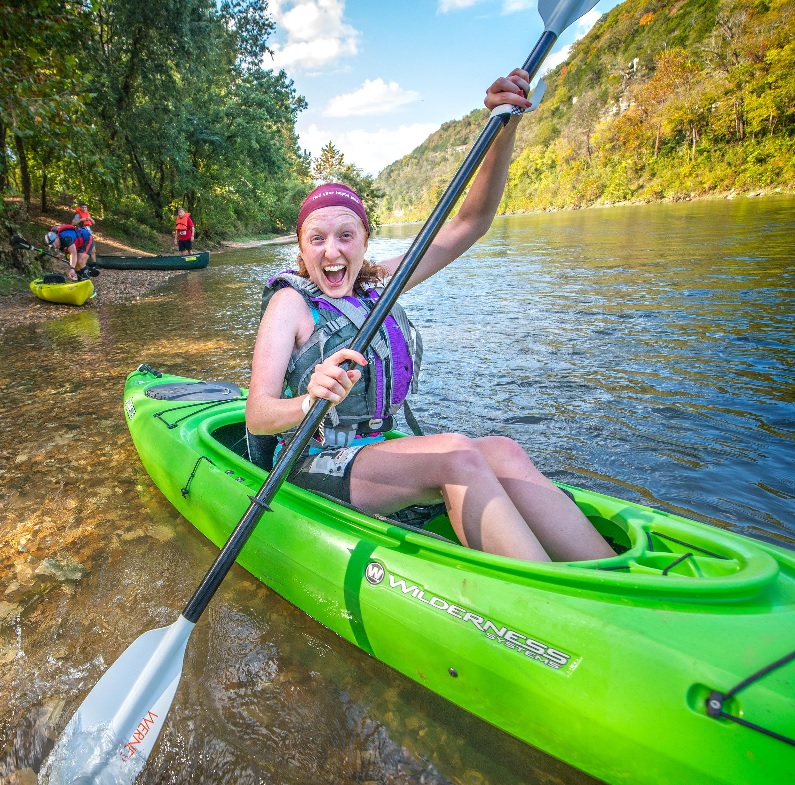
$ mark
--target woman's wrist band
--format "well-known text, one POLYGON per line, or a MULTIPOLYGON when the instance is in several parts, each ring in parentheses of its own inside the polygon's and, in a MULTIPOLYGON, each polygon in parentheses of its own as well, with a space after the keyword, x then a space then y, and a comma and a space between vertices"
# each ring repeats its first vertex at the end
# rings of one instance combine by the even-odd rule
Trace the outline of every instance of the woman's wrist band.
POLYGON ((302 402, 301 407, 302 411, 305 417, 307 415, 312 404, 311 395, 307 394, 302 402))

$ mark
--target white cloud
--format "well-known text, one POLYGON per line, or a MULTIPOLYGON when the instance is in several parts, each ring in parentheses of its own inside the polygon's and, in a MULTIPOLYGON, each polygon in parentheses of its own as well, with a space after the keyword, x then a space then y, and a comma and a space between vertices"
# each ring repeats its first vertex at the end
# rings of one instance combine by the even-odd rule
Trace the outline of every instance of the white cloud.
POLYGON ((537 8, 538 4, 535 0, 504 0, 501 13, 506 14, 514 13, 537 8))
POLYGON ((346 57, 355 56, 358 52, 359 32, 343 21, 345 6, 344 0, 271 0, 269 10, 277 26, 277 35, 286 34, 286 41, 274 43, 271 47, 274 53, 273 68, 283 68, 289 72, 308 71, 322 67, 346 57))
POLYGON ((551 53, 544 61, 542 67, 542 75, 551 71, 561 63, 567 60, 571 51, 571 45, 567 45, 560 49, 559 51, 551 53))
MULTIPOLYGON (((481 2, 483 0, 438 0, 438 4, 437 9, 438 13, 445 13, 471 7, 481 2)), ((502 9, 502 14, 508 14, 537 8, 537 0, 503 0, 502 9)))
POLYGON ((481 1, 479 0, 439 0, 437 8, 439 13, 445 13, 449 11, 457 10, 470 7, 481 1))
POLYGON ((439 128, 439 124, 416 123, 409 125, 403 125, 394 129, 383 129, 373 132, 354 130, 343 132, 332 132, 321 129, 314 123, 300 133, 299 145, 314 157, 318 156, 322 147, 330 141, 344 156, 346 163, 352 164, 369 174, 375 175, 388 165, 409 153, 424 141, 428 136, 439 128))
POLYGON ((374 80, 365 80, 361 87, 354 92, 340 95, 330 100, 322 114, 327 117, 344 117, 387 114, 394 111, 400 107, 418 100, 421 95, 415 91, 402 89, 395 81, 387 83, 380 77, 374 80))
POLYGON ((587 34, 602 15, 602 13, 593 9, 592 9, 577 20, 575 27, 575 35, 577 40, 587 34))

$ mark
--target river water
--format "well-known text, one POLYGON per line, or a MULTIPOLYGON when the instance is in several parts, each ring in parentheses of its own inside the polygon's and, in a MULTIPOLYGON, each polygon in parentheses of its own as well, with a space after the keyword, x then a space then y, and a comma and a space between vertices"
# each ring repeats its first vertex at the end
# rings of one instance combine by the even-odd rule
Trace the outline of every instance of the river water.
MULTIPOLYGON (((795 548, 793 445, 795 438, 795 200, 790 196, 542 214, 498 219, 485 239, 456 264, 402 299, 426 341, 420 393, 412 408, 428 429, 507 434, 520 441, 549 476, 795 548)), ((121 406, 125 374, 144 361, 162 371, 247 385, 263 280, 292 263, 295 246, 265 246, 214 256, 208 269, 181 276, 132 302, 78 309, 71 315, 6 330, 0 347, 2 523, 0 546, 0 782, 30 783, 67 719, 110 664, 144 631, 173 622, 210 565, 217 551, 169 506, 144 472, 128 437, 121 406)), ((378 663, 321 627, 244 572, 234 567, 191 637, 180 686, 165 730, 139 783, 459 783, 469 785, 594 782, 590 778, 481 722, 378 663)), ((385 227, 370 243, 375 260, 405 250, 418 226, 385 227)))

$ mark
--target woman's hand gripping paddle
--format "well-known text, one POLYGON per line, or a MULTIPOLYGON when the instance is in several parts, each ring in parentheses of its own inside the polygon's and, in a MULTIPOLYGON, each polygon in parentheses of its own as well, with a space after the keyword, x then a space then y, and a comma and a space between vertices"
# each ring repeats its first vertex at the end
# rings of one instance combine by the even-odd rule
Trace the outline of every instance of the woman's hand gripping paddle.
MULTIPOLYGON (((328 411, 331 402, 320 399, 315 402, 294 435, 280 453, 278 461, 179 618, 172 626, 148 631, 137 639, 102 677, 69 722, 42 769, 39 783, 95 783, 99 785, 131 785, 143 768, 162 729, 180 679, 184 655, 191 631, 264 513, 298 457, 328 411)), ((523 111, 508 106, 503 113, 494 112, 401 263, 350 347, 364 353, 422 258, 511 112, 523 111)), ((560 33, 594 6, 598 0, 540 0, 539 11, 546 27, 524 67, 532 79, 560 33)))

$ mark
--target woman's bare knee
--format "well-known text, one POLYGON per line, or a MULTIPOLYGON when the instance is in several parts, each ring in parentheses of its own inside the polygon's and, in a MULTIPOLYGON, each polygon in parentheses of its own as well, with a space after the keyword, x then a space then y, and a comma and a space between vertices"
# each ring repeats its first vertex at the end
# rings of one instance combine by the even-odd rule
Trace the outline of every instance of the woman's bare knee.
POLYGON ((444 451, 440 456, 440 463, 439 467, 442 473, 442 483, 468 484, 472 479, 482 475, 483 471, 489 471, 489 461, 479 448, 476 440, 461 434, 444 434, 445 442, 444 451))
POLYGON ((496 474, 514 473, 518 470, 528 470, 538 472, 533 462, 521 445, 511 438, 502 436, 489 436, 476 439, 475 443, 496 474))

